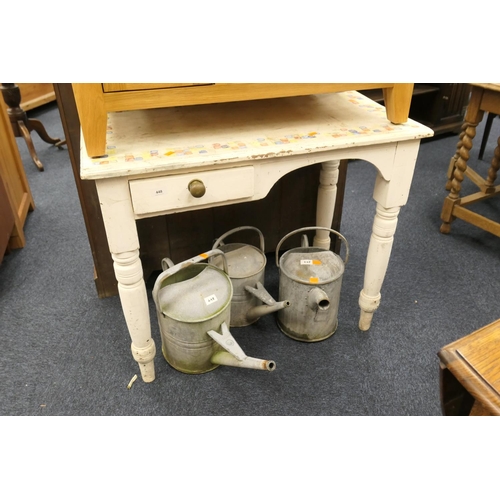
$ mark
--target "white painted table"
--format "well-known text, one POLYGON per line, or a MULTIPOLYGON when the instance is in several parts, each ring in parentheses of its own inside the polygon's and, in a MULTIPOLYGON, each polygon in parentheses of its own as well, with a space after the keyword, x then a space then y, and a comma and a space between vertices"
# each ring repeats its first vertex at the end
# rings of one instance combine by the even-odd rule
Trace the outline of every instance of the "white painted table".
MULTIPOLYGON (((373 195, 377 205, 366 262, 364 284, 359 296, 361 330, 368 330, 381 298, 380 292, 389 261, 400 209, 407 201, 421 138, 433 136, 432 130, 411 120, 401 125, 393 125, 387 120, 385 108, 354 91, 348 92, 254 101, 112 113, 108 117, 107 157, 88 158, 82 136, 81 161, 81 179, 95 180, 124 314, 131 339, 134 359, 139 363, 143 380, 149 382, 155 379, 154 360, 156 350, 151 331, 148 302, 139 253, 139 242, 135 219, 262 199, 279 179, 295 169, 321 163, 316 225, 331 228, 336 195, 339 163, 341 159, 363 159, 373 164, 378 170, 373 195), (190 193, 190 185, 194 180, 201 181, 190 193)), ((330 248, 330 232, 318 230, 313 245, 330 248)))

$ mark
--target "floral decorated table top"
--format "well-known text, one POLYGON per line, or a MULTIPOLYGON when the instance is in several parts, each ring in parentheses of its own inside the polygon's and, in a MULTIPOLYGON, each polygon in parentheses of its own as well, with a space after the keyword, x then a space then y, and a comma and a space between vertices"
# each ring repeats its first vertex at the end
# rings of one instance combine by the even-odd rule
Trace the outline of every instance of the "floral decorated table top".
POLYGON ((81 179, 99 179, 160 173, 197 168, 219 168, 272 158, 425 138, 433 135, 433 130, 410 119, 405 124, 395 125, 388 121, 384 107, 355 91, 272 99, 108 113, 107 156, 92 159, 86 155, 82 135, 81 168, 81 179))

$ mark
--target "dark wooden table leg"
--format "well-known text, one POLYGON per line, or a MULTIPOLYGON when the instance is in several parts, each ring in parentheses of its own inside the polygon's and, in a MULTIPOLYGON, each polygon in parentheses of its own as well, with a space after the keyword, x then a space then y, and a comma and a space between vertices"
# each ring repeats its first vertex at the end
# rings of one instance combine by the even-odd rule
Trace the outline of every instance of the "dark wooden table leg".
POLYGON ((484 152, 488 139, 490 133, 493 120, 497 115, 495 113, 489 112, 487 118, 485 126, 478 156, 478 159, 482 160, 483 158, 484 152))
POLYGON ((44 142, 55 145, 60 148, 67 142, 58 138, 54 138, 50 137, 42 123, 38 120, 28 118, 26 112, 20 107, 21 99, 21 93, 19 87, 13 83, 2 83, 0 87, 4 101, 8 107, 7 111, 9 116, 13 131, 15 136, 24 138, 31 156, 35 164, 40 171, 45 170, 37 155, 31 136, 31 131, 37 132, 40 137, 44 142))

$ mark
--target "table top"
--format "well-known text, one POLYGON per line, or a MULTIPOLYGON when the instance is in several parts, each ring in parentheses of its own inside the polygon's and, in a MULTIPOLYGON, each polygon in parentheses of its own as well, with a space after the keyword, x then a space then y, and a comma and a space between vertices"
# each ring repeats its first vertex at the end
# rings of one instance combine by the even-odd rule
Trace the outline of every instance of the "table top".
POLYGON ((219 168, 271 158, 419 139, 432 136, 433 130, 410 119, 405 124, 395 125, 388 121, 384 107, 355 91, 337 93, 214 104, 108 113, 107 149, 108 153, 105 157, 91 158, 87 156, 82 134, 80 175, 82 179, 98 179, 149 174, 193 168, 219 168))
POLYGON ((439 358, 461 384, 475 399, 480 401, 493 414, 500 414, 500 319, 472 333, 446 346, 438 353, 439 358))

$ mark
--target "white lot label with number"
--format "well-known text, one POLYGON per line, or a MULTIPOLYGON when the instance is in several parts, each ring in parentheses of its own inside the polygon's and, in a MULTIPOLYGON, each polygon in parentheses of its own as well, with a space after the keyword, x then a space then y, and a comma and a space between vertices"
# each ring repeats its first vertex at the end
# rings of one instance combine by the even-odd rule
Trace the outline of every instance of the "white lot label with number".
POLYGON ((217 299, 216 295, 211 295, 209 296, 204 298, 206 305, 209 305, 215 302, 217 302, 218 299, 217 299))
POLYGON ((315 259, 301 259, 300 261, 300 265, 313 265, 318 266, 316 265, 320 265, 323 263, 319 260, 315 259))

